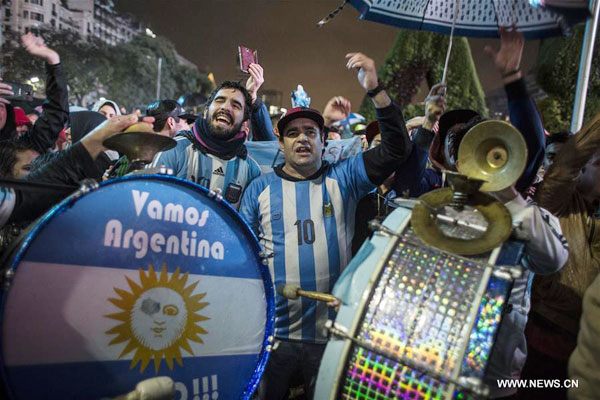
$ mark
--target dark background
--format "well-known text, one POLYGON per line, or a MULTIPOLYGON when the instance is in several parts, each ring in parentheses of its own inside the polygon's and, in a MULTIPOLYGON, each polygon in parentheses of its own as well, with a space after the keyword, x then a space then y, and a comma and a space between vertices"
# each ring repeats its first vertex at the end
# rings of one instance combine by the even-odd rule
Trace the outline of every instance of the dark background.
MULTIPOLYGON (((352 101, 353 111, 357 111, 364 94, 356 79, 356 73, 345 69, 345 54, 354 51, 361 51, 373 58, 379 68, 396 39, 397 28, 359 20, 357 11, 349 5, 332 21, 320 29, 316 27, 316 23, 341 4, 339 0, 115 0, 117 10, 132 13, 157 34, 164 36, 174 42, 179 53, 194 63, 204 72, 212 72, 217 83, 229 79, 239 80, 241 76, 237 60, 237 46, 241 44, 258 50, 260 63, 265 69, 265 83, 262 89, 274 89, 283 92, 282 106, 289 107, 289 94, 298 84, 302 84, 312 99, 312 107, 322 109, 329 98, 335 95, 345 96, 352 101)), ((498 47, 498 41, 494 39, 470 39, 471 48, 481 83, 486 93, 501 87, 500 78, 483 48, 488 43, 498 47)), ((525 73, 534 65, 539 45, 538 41, 526 42, 522 68, 525 73)), ((424 85, 414 100, 420 102, 428 90, 424 85)))

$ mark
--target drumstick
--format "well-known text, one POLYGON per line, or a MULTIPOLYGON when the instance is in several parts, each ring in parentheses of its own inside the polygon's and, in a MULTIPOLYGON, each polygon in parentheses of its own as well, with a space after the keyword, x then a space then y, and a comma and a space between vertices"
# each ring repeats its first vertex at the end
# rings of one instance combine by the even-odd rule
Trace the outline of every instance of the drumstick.
POLYGON ((336 297, 330 294, 320 292, 312 291, 307 291, 301 290, 298 286, 282 284, 278 286, 277 291, 281 296, 294 300, 299 298, 300 296, 313 299, 324 302, 328 303, 332 303, 339 304, 340 300, 336 297))
POLYGON ((175 394, 174 381, 169 377, 163 376, 161 377, 157 377, 145 380, 137 384, 136 389, 126 395, 118 397, 112 400, 169 400, 174 398, 175 394))

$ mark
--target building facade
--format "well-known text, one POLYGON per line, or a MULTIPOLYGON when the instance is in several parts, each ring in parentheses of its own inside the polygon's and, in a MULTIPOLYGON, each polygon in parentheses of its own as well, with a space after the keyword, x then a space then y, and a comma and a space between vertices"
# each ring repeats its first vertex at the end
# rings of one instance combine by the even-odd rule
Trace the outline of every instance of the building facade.
POLYGON ((55 30, 67 30, 79 33, 82 38, 95 37, 110 45, 132 40, 137 34, 145 32, 145 28, 130 14, 120 13, 116 11, 112 0, 1 0, 2 8, 2 28, 4 33, 10 31, 24 33, 40 28, 47 28, 55 30))

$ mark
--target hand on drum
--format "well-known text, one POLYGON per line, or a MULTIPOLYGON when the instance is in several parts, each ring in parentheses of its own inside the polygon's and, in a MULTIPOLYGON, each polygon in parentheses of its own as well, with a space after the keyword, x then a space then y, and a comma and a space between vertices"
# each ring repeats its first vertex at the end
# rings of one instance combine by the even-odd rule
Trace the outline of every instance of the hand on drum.
MULTIPOLYGON (((116 116, 104 122, 80 140, 83 145, 94 159, 103 151, 107 149, 103 145, 103 141, 123 131, 130 126, 139 122, 151 125, 154 121, 154 117, 143 117, 141 121, 135 113, 131 113, 133 114, 116 116)), ((150 131, 152 128, 150 125, 150 131)))

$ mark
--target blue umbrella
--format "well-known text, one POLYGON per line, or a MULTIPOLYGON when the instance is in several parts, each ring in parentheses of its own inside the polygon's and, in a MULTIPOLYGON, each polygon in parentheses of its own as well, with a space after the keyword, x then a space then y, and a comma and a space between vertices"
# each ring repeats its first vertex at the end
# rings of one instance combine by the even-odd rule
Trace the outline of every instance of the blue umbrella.
POLYGON ((535 39, 552 36, 560 36, 568 31, 569 24, 586 18, 586 14, 578 14, 576 18, 568 18, 547 8, 536 7, 529 3, 540 4, 535 0, 391 0, 349 0, 350 4, 358 10, 362 19, 409 29, 423 30, 447 34, 451 33, 454 21, 456 22, 454 34, 459 36, 476 37, 499 37, 498 31, 499 27, 515 25, 517 30, 523 32, 526 39, 535 39))
MULTIPOLYGON (((564 1, 548 0, 344 0, 342 5, 318 23, 319 28, 329 22, 349 3, 358 10, 362 19, 407 29, 431 31, 451 35, 443 74, 442 83, 446 83, 446 76, 452 45, 453 35, 472 37, 499 37, 499 28, 515 26, 517 31, 523 32, 525 39, 538 39, 546 37, 570 34, 570 25, 587 19, 590 15, 590 0, 570 0, 566 7, 564 1)), ((591 60, 591 46, 587 50, 591 60)), ((587 75, 579 79, 587 82, 587 75)), ((593 19, 597 18, 596 12, 593 19)))

